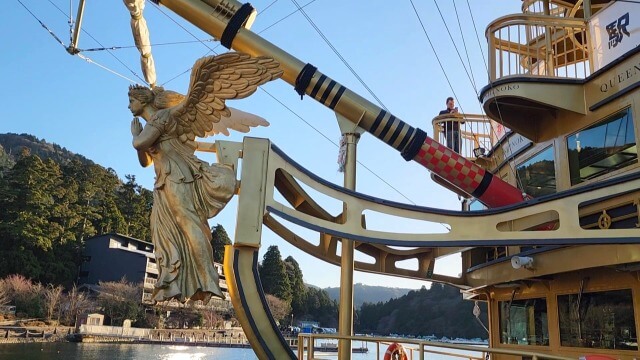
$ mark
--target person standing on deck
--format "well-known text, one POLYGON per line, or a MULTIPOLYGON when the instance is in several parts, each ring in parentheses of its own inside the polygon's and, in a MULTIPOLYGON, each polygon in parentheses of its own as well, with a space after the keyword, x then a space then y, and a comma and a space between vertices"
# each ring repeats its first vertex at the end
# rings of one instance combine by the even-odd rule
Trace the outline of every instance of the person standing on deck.
MULTIPOLYGON (((460 152, 460 122, 452 120, 450 120, 443 123, 446 142, 446 146, 458 153, 460 152)), ((455 105, 454 97, 447 97, 446 102, 447 108, 439 112, 439 115, 454 114, 458 114, 458 109, 455 105)))

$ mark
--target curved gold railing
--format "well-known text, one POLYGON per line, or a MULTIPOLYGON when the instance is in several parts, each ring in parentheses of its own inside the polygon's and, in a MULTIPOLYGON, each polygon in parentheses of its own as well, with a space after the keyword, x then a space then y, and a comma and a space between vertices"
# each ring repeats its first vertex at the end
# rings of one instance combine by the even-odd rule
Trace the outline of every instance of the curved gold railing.
POLYGON ((559 3, 552 0, 548 2, 549 6, 548 12, 545 8, 545 1, 541 0, 523 0, 521 8, 524 14, 535 15, 545 15, 547 11, 549 15, 559 17, 563 17, 567 15, 575 6, 570 6, 570 3, 559 3))
POLYGON ((372 342, 376 343, 376 355, 375 359, 380 359, 384 356, 385 350, 381 349, 381 344, 387 346, 392 343, 401 343, 408 354, 410 359, 415 359, 424 360, 429 355, 447 356, 454 359, 461 358, 461 359, 480 360, 487 359, 487 355, 498 354, 516 356, 538 360, 546 359, 551 360, 574 360, 574 358, 558 356, 540 353, 525 351, 468 345, 463 345, 404 338, 374 337, 368 336, 343 336, 335 334, 301 334, 298 335, 298 359, 303 359, 310 360, 315 359, 315 355, 314 346, 309 346, 319 339, 332 340, 349 339, 353 341, 357 341, 372 342), (445 349, 441 351, 435 349, 445 349))
POLYGON ((587 22, 583 19, 553 16, 518 14, 501 17, 489 24, 485 33, 488 41, 489 55, 489 73, 491 82, 507 76, 544 76, 582 79, 590 75, 592 71, 589 56, 591 46, 589 38, 587 22))

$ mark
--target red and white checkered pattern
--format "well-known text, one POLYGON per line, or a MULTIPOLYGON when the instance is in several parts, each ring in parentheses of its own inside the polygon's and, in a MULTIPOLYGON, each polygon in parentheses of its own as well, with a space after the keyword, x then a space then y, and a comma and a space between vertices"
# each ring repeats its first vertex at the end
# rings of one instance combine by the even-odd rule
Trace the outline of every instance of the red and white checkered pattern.
MULTIPOLYGON (((486 170, 480 167, 443 145, 428 137, 427 137, 414 160, 426 167, 428 169, 469 194, 473 194, 479 186, 486 175, 486 170)), ((524 200, 522 192, 517 188, 500 179, 496 176, 493 176, 485 191, 477 198, 483 203, 491 208, 514 204, 524 200)))
POLYGON ((443 145, 428 137, 425 141, 414 160, 421 164, 438 175, 459 188, 470 194, 479 186, 485 174, 485 170, 443 145))

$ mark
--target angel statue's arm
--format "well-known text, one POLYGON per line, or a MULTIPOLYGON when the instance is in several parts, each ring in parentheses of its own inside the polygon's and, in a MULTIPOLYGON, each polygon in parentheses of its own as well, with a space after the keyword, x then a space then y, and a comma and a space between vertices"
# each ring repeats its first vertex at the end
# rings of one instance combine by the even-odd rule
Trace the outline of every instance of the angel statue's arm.
POLYGON ((152 126, 147 126, 143 128, 138 118, 134 118, 131 123, 131 130, 133 137, 133 145, 137 152, 139 163, 144 167, 150 166, 153 162, 151 157, 147 150, 157 139, 160 135, 160 131, 152 126))

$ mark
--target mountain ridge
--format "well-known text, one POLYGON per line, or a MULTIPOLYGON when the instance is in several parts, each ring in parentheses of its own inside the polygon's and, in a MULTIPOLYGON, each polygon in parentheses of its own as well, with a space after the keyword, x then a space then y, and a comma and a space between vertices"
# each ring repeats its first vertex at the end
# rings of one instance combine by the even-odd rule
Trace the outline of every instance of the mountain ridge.
MULTIPOLYGON (((354 286, 354 306, 359 309, 363 303, 373 303, 384 302, 404 296, 414 289, 368 285, 357 283, 354 286)), ((333 300, 339 301, 340 293, 340 287, 328 287, 323 289, 328 293, 330 298, 333 300)))

